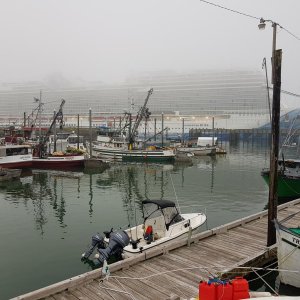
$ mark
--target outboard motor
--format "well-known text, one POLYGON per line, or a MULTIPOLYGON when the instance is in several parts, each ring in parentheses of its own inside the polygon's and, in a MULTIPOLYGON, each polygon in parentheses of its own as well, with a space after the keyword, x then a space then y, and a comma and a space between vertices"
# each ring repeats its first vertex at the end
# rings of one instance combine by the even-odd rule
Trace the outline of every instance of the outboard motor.
POLYGON ((103 249, 104 248, 98 248, 99 256, 99 258, 97 254, 97 259, 102 263, 110 257, 114 255, 118 258, 120 258, 123 251, 123 248, 128 245, 130 240, 128 235, 125 231, 121 230, 118 231, 114 232, 113 231, 110 235, 109 243, 107 247, 103 249))
POLYGON ((93 252, 96 247, 99 249, 104 248, 105 248, 104 238, 103 238, 99 233, 92 236, 92 241, 90 246, 87 251, 82 254, 82 259, 87 259, 93 252))

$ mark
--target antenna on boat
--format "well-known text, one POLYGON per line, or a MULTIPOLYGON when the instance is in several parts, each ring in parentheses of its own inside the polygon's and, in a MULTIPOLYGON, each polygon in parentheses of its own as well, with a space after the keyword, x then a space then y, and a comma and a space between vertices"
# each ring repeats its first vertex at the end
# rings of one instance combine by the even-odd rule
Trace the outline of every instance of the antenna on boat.
POLYGON ((181 210, 179 204, 178 198, 176 192, 173 181, 171 174, 170 172, 170 176, 172 185, 174 191, 175 197, 177 203, 178 211, 179 209, 179 214, 181 214, 181 210))

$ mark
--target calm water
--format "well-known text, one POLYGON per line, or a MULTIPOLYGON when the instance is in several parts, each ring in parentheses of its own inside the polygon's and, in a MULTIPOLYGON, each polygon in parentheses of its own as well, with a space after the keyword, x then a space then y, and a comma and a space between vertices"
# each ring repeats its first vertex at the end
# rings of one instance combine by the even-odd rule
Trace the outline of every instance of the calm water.
POLYGON ((118 164, 99 174, 91 174, 81 171, 75 172, 41 171, 33 170, 24 175, 20 180, 0 185, 0 194, 0 299, 7 299, 48 285, 90 270, 89 266, 81 262, 80 257, 90 241, 92 234, 112 228, 126 227, 129 223, 133 225, 140 216, 140 199, 173 199, 177 196, 182 212, 201 209, 206 211, 208 218, 208 229, 263 210, 267 204, 268 190, 260 175, 260 170, 269 164, 268 149, 261 145, 245 144, 234 145, 225 145, 228 155, 214 159, 209 157, 194 159, 192 165, 181 164, 169 165, 118 164))

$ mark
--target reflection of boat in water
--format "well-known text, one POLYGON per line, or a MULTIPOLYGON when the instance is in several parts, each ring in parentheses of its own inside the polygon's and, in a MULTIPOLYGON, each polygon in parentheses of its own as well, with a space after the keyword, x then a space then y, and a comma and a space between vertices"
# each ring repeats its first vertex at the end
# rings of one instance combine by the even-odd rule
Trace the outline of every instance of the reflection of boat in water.
POLYGON ((6 181, 14 179, 20 178, 20 177, 22 170, 20 169, 10 169, 0 168, 0 182, 6 181))
POLYGON ((26 168, 31 167, 32 163, 32 154, 31 147, 27 145, 10 145, 6 144, 1 146, 0 147, 0 167, 7 168, 26 168))
MULTIPOLYGON (((82 172, 71 171, 53 170, 48 170, 46 171, 49 176, 56 178, 73 178, 77 179, 83 177, 84 175, 84 173, 82 172)), ((44 170, 34 169, 32 172, 33 176, 34 174, 45 173, 45 171, 44 170)))

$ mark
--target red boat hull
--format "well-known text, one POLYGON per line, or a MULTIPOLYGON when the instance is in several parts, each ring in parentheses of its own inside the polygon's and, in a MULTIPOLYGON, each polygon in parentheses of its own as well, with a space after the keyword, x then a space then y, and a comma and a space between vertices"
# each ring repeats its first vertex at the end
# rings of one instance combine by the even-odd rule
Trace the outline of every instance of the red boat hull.
POLYGON ((65 156, 63 157, 59 157, 39 158, 33 158, 32 164, 32 168, 47 169, 68 169, 72 168, 83 167, 84 165, 84 157, 82 156, 65 156))
POLYGON ((19 162, 14 162, 0 163, 0 167, 4 168, 15 169, 19 169, 28 168, 32 167, 32 161, 17 161, 19 162))

